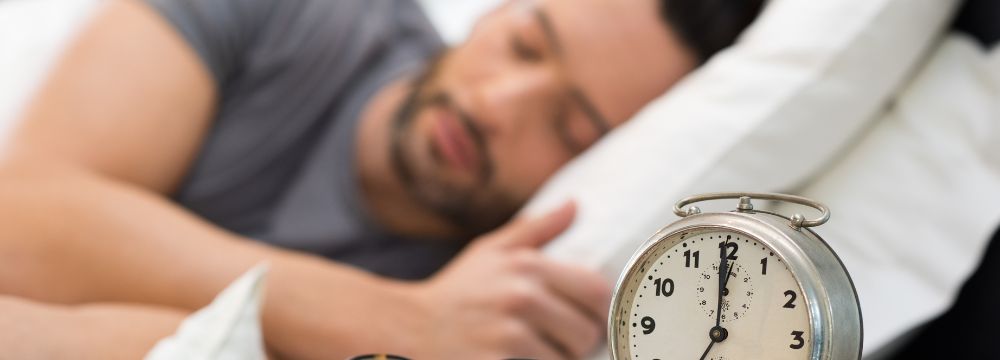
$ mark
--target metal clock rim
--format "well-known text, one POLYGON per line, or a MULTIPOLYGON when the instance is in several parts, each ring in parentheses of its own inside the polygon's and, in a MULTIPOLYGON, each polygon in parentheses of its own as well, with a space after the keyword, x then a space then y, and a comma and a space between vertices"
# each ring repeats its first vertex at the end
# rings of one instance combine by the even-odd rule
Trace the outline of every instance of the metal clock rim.
POLYGON ((799 196, 773 193, 743 192, 715 192, 713 193, 706 193, 690 196, 682 199, 674 205, 673 212, 678 216, 683 218, 691 215, 700 214, 701 210, 698 207, 692 206, 685 210, 685 206, 705 201, 727 199, 741 199, 737 210, 742 211, 753 210, 753 206, 749 203, 751 199, 757 199, 781 201, 803 205, 813 208, 821 212, 820 217, 815 219, 807 220, 800 214, 794 214, 790 219, 792 228, 811 227, 819 226, 827 222, 830 218, 830 211, 827 206, 811 199, 799 196))

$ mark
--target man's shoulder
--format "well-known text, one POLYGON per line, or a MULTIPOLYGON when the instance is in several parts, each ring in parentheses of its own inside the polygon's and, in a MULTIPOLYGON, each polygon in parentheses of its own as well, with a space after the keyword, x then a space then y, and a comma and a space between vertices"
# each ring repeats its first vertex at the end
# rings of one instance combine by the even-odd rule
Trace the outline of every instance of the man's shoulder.
POLYGON ((393 42, 391 38, 400 34, 421 34, 416 39, 433 48, 440 40, 419 6, 411 0, 145 0, 172 24, 198 54, 222 88, 235 75, 257 65, 289 66, 287 62, 311 63, 318 58, 329 58, 351 52, 361 54, 377 46, 393 42))

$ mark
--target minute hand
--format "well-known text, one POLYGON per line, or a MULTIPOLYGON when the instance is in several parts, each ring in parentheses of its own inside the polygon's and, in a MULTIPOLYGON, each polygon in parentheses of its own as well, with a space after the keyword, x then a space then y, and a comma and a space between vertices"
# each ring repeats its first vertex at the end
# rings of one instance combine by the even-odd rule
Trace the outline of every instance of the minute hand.
POLYGON ((721 315, 724 293, 729 278, 731 273, 731 267, 728 263, 728 257, 726 251, 728 243, 728 238, 727 240, 720 249, 719 285, 716 318, 716 327, 721 326, 721 315))
POLYGON ((727 331, 721 327, 721 320, 722 304, 726 286, 731 273, 731 268, 728 263, 728 257, 725 250, 727 249, 728 240, 721 246, 720 253, 719 280, 719 285, 716 318, 716 326, 710 330, 710 337, 711 341, 699 359, 704 360, 710 352, 715 343, 723 341, 727 335, 727 331))

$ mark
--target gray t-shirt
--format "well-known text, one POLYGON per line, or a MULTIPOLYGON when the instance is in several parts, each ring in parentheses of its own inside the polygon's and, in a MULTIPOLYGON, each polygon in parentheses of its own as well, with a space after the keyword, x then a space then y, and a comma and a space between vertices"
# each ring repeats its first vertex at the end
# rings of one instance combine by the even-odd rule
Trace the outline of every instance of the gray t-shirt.
POLYGON ((425 278, 458 252, 459 245, 394 236, 376 226, 362 200, 354 162, 355 131, 360 114, 370 97, 389 82, 417 71, 444 46, 419 7, 410 0, 147 0, 171 23, 199 55, 216 80, 219 97, 213 125, 174 200, 217 225, 237 233, 278 246, 310 252, 388 276, 403 278, 425 278))

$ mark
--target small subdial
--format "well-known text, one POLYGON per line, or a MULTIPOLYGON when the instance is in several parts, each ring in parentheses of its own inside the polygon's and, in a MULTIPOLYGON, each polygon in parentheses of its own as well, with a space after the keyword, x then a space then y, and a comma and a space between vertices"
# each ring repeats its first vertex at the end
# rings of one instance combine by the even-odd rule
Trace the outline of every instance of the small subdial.
MULTIPOLYGON (((722 322, 732 322, 744 317, 750 309, 754 293, 753 280, 749 274, 739 263, 730 261, 731 271, 723 294, 722 313, 722 322)), ((719 264, 715 263, 700 274, 696 290, 698 305, 708 317, 714 319, 716 315, 718 296, 718 280, 719 264)))

